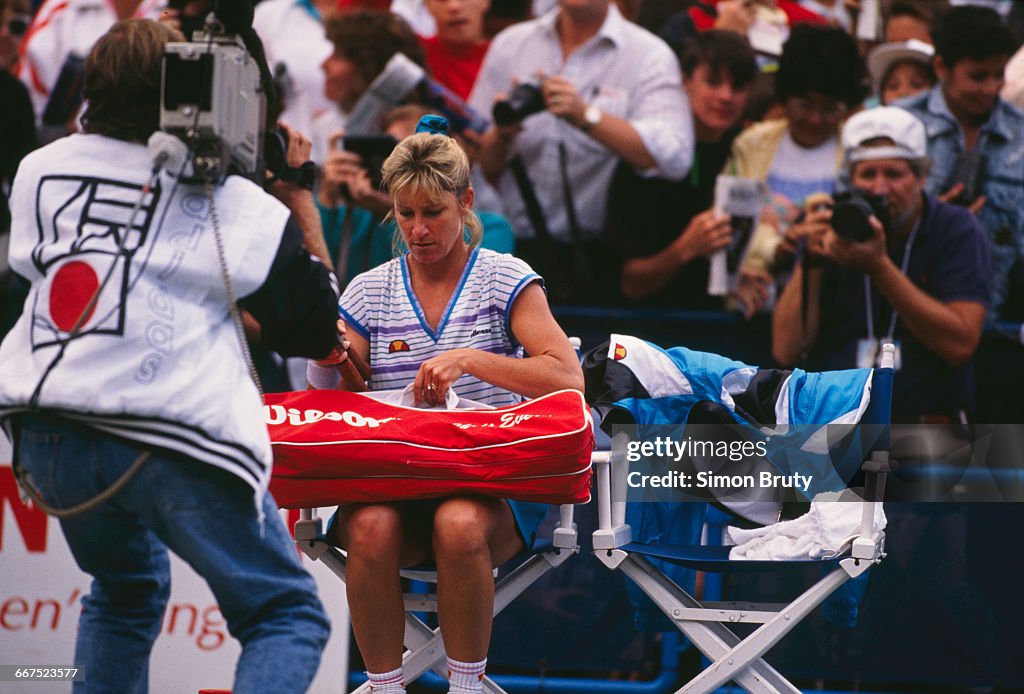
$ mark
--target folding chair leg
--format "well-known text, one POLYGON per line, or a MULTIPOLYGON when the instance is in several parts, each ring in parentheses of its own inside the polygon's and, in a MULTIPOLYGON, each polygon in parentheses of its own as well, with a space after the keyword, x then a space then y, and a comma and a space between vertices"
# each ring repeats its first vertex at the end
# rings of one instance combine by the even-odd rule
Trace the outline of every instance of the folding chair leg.
MULTIPOLYGON (((404 656, 402 665, 406 682, 413 682, 429 669, 443 678, 447 678, 446 655, 440 630, 430 628, 413 615, 406 613, 405 618, 405 633, 403 641, 407 650, 404 656)), ((495 595, 494 614, 498 614, 542 575, 565 559, 560 555, 534 555, 495 585, 495 595)), ((345 563, 339 552, 330 548, 320 556, 320 560, 344 581, 345 575, 345 563)), ((482 687, 485 694, 507 694, 504 690, 490 678, 485 676, 482 687)), ((353 690, 353 694, 369 694, 370 688, 368 682, 353 690)))
POLYGON ((443 677, 447 677, 446 662, 446 654, 443 642, 439 629, 432 629, 426 625, 414 616, 407 614, 405 620, 405 631, 404 644, 407 650, 403 658, 403 668, 405 676, 407 682, 412 682, 428 670, 432 670, 437 674, 443 677))
POLYGON ((715 658, 715 662, 680 691, 685 692, 711 692, 732 679, 738 678, 739 674, 757 662, 761 662, 761 656, 793 629, 799 622, 850 577, 844 569, 836 568, 767 622, 727 652, 715 658))
MULTIPOLYGON (((402 665, 406 682, 412 682, 428 670, 432 670, 442 677, 447 677, 446 654, 439 629, 431 629, 412 614, 406 613, 405 618, 405 633, 403 641, 407 650, 404 656, 402 665)), ((494 615, 498 614, 540 577, 563 562, 573 553, 569 549, 563 549, 556 552, 533 555, 514 570, 495 584, 494 615)), ((345 580, 345 559, 339 551, 332 547, 315 547, 317 558, 343 581, 345 580)), ((483 691, 487 694, 507 694, 504 690, 486 675, 483 681, 483 691)), ((353 690, 353 694, 369 694, 370 687, 368 682, 353 690)))
MULTIPOLYGON (((414 617, 407 615, 405 643, 408 649, 403 660, 403 669, 406 682, 411 682, 420 677, 426 670, 430 669, 443 678, 447 678, 446 654, 439 629, 432 630, 414 617)), ((508 694, 490 678, 485 676, 483 680, 483 693, 488 694, 508 694)))
POLYGON ((541 577, 568 557, 572 553, 564 549, 556 553, 534 554, 495 584, 495 592, 494 615, 499 613, 541 577))
POLYGON ((489 677, 486 674, 482 682, 482 686, 484 694, 507 694, 507 692, 497 684, 489 677))
MULTIPOLYGON (((672 609, 681 603, 687 607, 701 607, 699 602, 662 574, 643 557, 629 555, 618 567, 660 607, 665 614, 671 614, 672 609)), ((717 661, 740 643, 740 638, 722 624, 711 622, 688 622, 675 620, 676 627, 707 656, 713 660, 717 661)), ((780 673, 762 659, 757 658, 745 668, 730 677, 751 694, 800 694, 800 690, 794 686, 780 673)), ((709 691, 713 689, 691 689, 693 682, 679 691, 709 691)))

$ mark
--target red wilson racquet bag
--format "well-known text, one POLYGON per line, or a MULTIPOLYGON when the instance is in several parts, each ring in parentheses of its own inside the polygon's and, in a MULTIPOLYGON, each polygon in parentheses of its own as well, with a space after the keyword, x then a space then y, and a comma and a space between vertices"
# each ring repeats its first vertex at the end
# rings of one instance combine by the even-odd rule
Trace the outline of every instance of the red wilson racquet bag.
POLYGON ((274 466, 270 490, 278 504, 285 508, 321 507, 343 503, 421 499, 463 494, 477 494, 555 504, 588 502, 590 497, 590 460, 594 438, 591 414, 580 392, 569 389, 498 409, 426 410, 384 403, 362 394, 331 389, 266 394, 264 411, 274 452, 274 466))

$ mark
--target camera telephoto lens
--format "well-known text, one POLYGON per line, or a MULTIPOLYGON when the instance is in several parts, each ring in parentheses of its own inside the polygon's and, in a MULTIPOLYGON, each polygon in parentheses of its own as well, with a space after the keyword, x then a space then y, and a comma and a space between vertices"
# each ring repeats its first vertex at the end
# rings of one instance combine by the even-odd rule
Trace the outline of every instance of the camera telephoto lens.
POLYGON ((517 124, 529 116, 544 110, 546 106, 540 86, 535 83, 523 83, 518 85, 512 90, 507 99, 495 102, 492 113, 495 124, 499 126, 507 126, 517 124))
POLYGON ((831 224, 837 235, 852 242, 864 242, 871 238, 874 232, 869 220, 872 215, 878 218, 884 227, 888 226, 888 203, 885 196, 875 195, 866 191, 856 190, 846 193, 836 194, 832 213, 831 224))

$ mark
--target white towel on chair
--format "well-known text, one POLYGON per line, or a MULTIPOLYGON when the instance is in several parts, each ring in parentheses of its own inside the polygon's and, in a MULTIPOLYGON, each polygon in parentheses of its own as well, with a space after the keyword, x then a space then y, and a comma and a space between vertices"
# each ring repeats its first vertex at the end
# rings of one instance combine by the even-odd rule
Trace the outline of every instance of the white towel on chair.
MULTIPOLYGON (((755 529, 726 528, 727 540, 736 545, 730 552, 730 560, 814 560, 831 558, 841 553, 859 535, 863 504, 852 492, 836 493, 829 492, 816 495, 807 514, 798 518, 755 529)), ((878 540, 886 524, 886 518, 881 504, 875 504, 874 541, 878 540)))

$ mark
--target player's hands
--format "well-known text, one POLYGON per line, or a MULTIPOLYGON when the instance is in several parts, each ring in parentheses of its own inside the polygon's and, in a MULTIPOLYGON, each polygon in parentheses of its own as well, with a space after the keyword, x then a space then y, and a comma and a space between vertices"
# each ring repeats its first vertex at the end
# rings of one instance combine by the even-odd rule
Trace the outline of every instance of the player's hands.
POLYGON ((456 349, 445 352, 422 363, 414 381, 413 389, 414 399, 417 404, 424 402, 432 406, 444 404, 447 393, 455 381, 468 372, 465 365, 468 354, 473 350, 465 349, 456 349))

